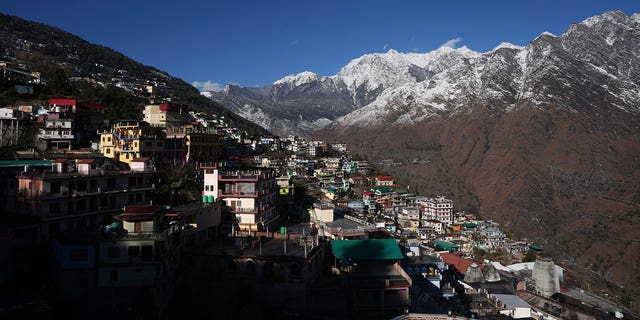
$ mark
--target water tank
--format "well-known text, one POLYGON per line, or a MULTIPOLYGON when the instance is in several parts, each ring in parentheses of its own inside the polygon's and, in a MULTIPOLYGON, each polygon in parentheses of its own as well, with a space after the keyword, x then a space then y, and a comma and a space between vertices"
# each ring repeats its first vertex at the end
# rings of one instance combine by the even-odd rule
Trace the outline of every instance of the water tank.
POLYGON ((556 293, 560 291, 559 277, 556 271, 555 265, 551 258, 543 257, 538 257, 534 263, 532 274, 534 285, 536 289, 540 295, 545 297, 549 297, 556 293))

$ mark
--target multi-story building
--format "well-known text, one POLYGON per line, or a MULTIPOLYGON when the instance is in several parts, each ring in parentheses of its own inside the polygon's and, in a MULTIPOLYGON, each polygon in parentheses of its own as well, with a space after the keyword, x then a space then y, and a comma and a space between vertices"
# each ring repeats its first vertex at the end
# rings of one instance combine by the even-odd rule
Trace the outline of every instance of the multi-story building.
POLYGON ((424 209, 423 219, 428 220, 437 220, 448 226, 453 225, 453 201, 448 199, 443 196, 439 196, 441 197, 431 198, 420 202, 424 209))
POLYGON ((411 304, 409 289, 412 284, 412 279, 402 268, 399 263, 404 257, 395 239, 370 239, 366 240, 332 240, 331 243, 336 262, 340 260, 340 265, 333 266, 340 269, 343 280, 348 307, 353 317, 362 318, 368 317, 377 318, 387 318, 405 312, 411 304))
POLYGON ((484 228, 480 230, 480 239, 476 242, 476 246, 482 249, 492 249, 504 246, 506 242, 506 236, 499 228, 491 226, 491 227, 484 228))
POLYGON ((223 135, 212 133, 205 133, 193 132, 186 135, 186 162, 207 163, 212 163, 221 160, 222 156, 222 149, 223 145, 222 141, 223 135))
POLYGON ((49 99, 49 105, 38 112, 42 115, 41 119, 44 123, 44 128, 40 129, 38 136, 40 140, 45 142, 48 149, 54 148, 71 150, 75 138, 74 133, 74 121, 77 103, 75 99, 49 99))
POLYGON ((223 215, 223 224, 236 226, 241 230, 256 230, 264 228, 276 222, 278 218, 275 205, 278 191, 274 172, 270 169, 242 169, 220 168, 214 164, 210 166, 201 166, 204 170, 204 187, 203 196, 218 198, 224 202, 228 210, 223 215))
POLYGON ((179 267, 185 252, 201 251, 207 242, 215 237, 220 223, 220 202, 209 203, 204 204, 196 203, 170 209, 152 205, 140 205, 128 206, 119 214, 115 216, 115 222, 107 226, 100 231, 62 233, 56 236, 53 242, 54 254, 57 264, 55 277, 59 280, 61 301, 74 301, 78 306, 73 310, 84 317, 111 317, 136 314, 135 318, 141 317, 160 318, 166 317, 166 309, 174 291, 179 267), (97 299, 97 297, 110 297, 107 299, 97 299), (86 302, 89 307, 85 307, 82 302, 86 302))
POLYGON ((37 218, 36 230, 34 234, 36 238, 31 240, 47 239, 52 235, 60 232, 77 229, 96 228, 101 224, 110 223, 113 214, 119 212, 125 205, 142 204, 147 203, 150 199, 150 193, 156 187, 153 183, 153 171, 144 166, 136 171, 132 170, 123 171, 113 164, 110 159, 100 158, 96 159, 58 159, 53 161, 50 169, 35 168, 21 173, 17 176, 18 188, 16 203, 16 212, 37 218))
POLYGON ((145 157, 160 161, 165 157, 165 141, 166 135, 160 127, 154 127, 150 126, 145 122, 131 121, 121 121, 114 125, 112 129, 106 132, 100 133, 100 150, 104 156, 115 159, 122 162, 129 162, 136 158, 145 157))

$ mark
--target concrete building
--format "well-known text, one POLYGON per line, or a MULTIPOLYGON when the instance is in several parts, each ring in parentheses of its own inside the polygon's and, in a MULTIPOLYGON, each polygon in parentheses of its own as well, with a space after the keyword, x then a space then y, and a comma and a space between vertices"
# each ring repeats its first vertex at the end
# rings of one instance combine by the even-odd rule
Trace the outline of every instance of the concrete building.
POLYGON ((39 221, 35 227, 37 238, 32 240, 47 239, 57 233, 76 229, 95 228, 102 224, 110 223, 112 215, 118 212, 126 205, 149 203, 151 191, 155 188, 153 181, 153 172, 149 170, 143 171, 121 170, 109 159, 103 158, 96 159, 57 159, 53 161, 48 169, 37 168, 21 173, 17 176, 18 188, 16 203, 16 211, 24 215, 34 217, 39 221))
POLYGON ((138 121, 120 121, 109 130, 100 134, 100 151, 106 157, 112 158, 122 162, 129 162, 136 158, 146 157, 156 161, 161 161, 165 156, 165 141, 166 135, 161 128, 149 126, 147 123, 138 121))
POLYGON ((164 128, 169 132, 179 131, 183 127, 190 124, 192 122, 193 118, 185 105, 165 103, 164 104, 154 105, 146 105, 143 114, 144 118, 143 120, 153 126, 156 126, 164 128))
POLYGON ((395 239, 371 239, 367 240, 332 240, 331 244, 335 258, 334 269, 339 271, 344 281, 348 308, 352 317, 362 318, 371 317, 388 317, 403 313, 407 310, 411 304, 409 292, 412 282, 411 277, 400 267, 399 261, 404 258, 395 239))
POLYGON ((220 202, 202 204, 198 203, 169 209, 151 205, 137 206, 128 206, 119 214, 115 216, 115 222, 97 232, 70 232, 57 235, 54 240, 54 256, 57 263, 56 278, 60 284, 59 301, 72 301, 78 304, 73 311, 88 318, 95 317, 119 316, 135 314, 137 318, 143 317, 160 319, 165 316, 168 305, 175 289, 179 267, 186 253, 204 250, 205 244, 217 236, 217 230, 220 223, 220 202))
POLYGON ((255 231, 270 226, 276 222, 279 217, 276 211, 276 199, 278 190, 274 172, 270 169, 241 169, 219 168, 215 165, 203 165, 204 173, 204 188, 203 195, 220 199, 226 204, 227 210, 223 215, 223 223, 229 226, 236 226, 241 230, 251 230, 255 231))
POLYGON ((445 226, 449 226, 453 224, 453 201, 448 199, 443 196, 427 199, 419 203, 424 206, 424 210, 423 219, 426 217, 427 220, 433 219, 442 222, 445 226))
POLYGON ((45 142, 48 149, 64 149, 71 150, 73 144, 75 139, 74 130, 74 121, 77 103, 76 99, 49 99, 49 105, 39 111, 41 119, 44 123, 44 128, 39 130, 38 139, 45 142))
POLYGON ((223 144, 222 140, 224 136, 219 134, 209 133, 192 132, 186 135, 186 162, 203 163, 213 163, 222 160, 222 152, 223 144))

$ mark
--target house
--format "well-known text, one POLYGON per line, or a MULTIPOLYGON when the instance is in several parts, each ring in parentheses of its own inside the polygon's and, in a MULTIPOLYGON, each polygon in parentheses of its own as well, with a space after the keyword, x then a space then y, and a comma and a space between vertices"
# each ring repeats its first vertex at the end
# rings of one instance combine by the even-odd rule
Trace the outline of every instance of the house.
POLYGON ((394 181, 393 177, 389 176, 376 176, 375 179, 375 185, 378 186, 392 186, 394 185, 394 181))
POLYGON ((412 279, 400 266, 399 261, 404 258, 399 246, 395 239, 369 239, 365 240, 331 240, 332 251, 335 258, 333 268, 339 271, 344 281, 348 308, 353 317, 389 317, 405 312, 411 304, 409 290, 412 284, 412 279))
POLYGON ((309 215, 312 221, 319 223, 323 223, 330 222, 334 221, 334 212, 335 206, 327 201, 322 203, 313 203, 313 207, 309 209, 309 215))
POLYGON ((532 318, 532 306, 525 301, 521 298, 515 295, 511 294, 494 294, 492 295, 497 301, 497 303, 500 307, 500 314, 503 314, 515 319, 532 318))

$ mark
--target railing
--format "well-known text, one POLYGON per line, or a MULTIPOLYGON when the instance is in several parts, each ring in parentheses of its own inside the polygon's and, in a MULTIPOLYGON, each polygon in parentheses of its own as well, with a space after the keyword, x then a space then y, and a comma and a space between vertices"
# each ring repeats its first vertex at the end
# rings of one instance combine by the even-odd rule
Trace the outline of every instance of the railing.
POLYGON ((252 213, 256 214, 258 210, 255 208, 233 208, 232 207, 231 212, 238 213, 252 213))
POLYGON ((257 192, 250 193, 248 192, 237 192, 233 191, 229 193, 226 193, 221 190, 219 190, 218 198, 219 197, 258 197, 259 193, 257 192))
POLYGON ((39 134, 38 137, 42 139, 74 139, 74 135, 62 135, 44 134, 39 134))

